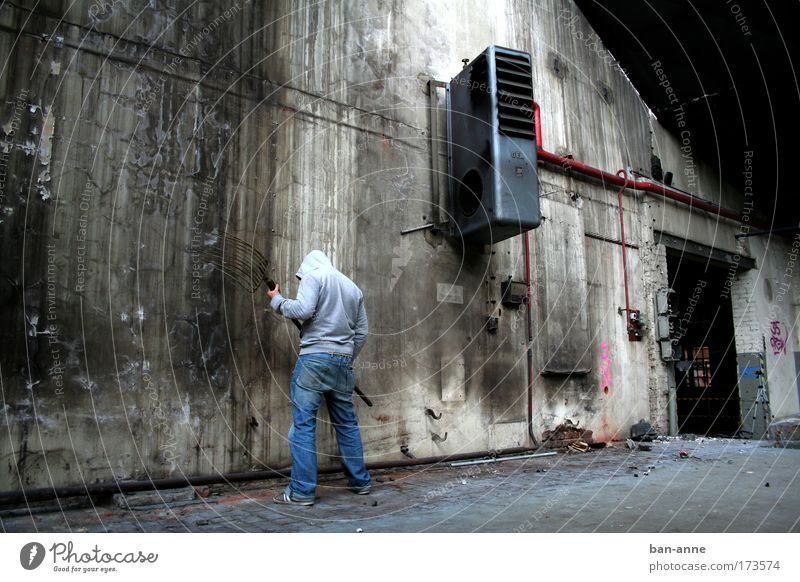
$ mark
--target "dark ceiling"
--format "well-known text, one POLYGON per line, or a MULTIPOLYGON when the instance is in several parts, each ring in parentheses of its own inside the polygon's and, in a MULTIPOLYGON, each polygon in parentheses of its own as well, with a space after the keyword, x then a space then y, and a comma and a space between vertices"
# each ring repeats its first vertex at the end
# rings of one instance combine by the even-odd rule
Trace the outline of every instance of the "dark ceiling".
POLYGON ((690 131, 692 151, 705 162, 717 168, 731 185, 744 189, 745 151, 753 151, 754 209, 773 227, 797 226, 800 219, 800 203, 795 172, 798 167, 798 112, 800 108, 800 86, 795 64, 799 62, 797 25, 800 21, 800 2, 796 0, 767 1, 763 0, 575 0, 579 7, 661 123, 678 137, 684 129, 690 131), (653 66, 659 60, 678 101, 672 102, 653 66), (683 105, 686 126, 679 129, 675 108, 683 105))

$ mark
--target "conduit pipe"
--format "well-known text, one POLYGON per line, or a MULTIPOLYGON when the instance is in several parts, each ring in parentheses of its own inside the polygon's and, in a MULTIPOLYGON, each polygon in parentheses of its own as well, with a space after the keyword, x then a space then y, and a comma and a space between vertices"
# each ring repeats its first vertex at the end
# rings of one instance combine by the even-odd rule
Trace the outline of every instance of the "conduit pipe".
MULTIPOLYGON (((751 222, 748 214, 740 214, 712 203, 697 199, 693 196, 666 186, 647 181, 628 180, 626 171, 622 170, 616 175, 592 167, 565 156, 561 156, 544 150, 541 128, 541 113, 539 104, 534 101, 533 106, 535 129, 535 137, 538 163, 548 163, 558 166, 565 171, 574 171, 612 185, 619 186, 620 225, 623 253, 626 311, 626 327, 630 334, 631 329, 626 248, 624 234, 623 201, 622 196, 625 189, 630 189, 649 192, 663 197, 749 226, 751 222)), ((529 434, 535 443, 532 431, 533 398, 533 377, 531 343, 531 301, 530 258, 528 232, 523 235, 526 265, 526 280, 528 296, 528 419, 529 434)), ((753 220, 752 225, 769 230, 768 226, 753 220)))
POLYGON ((535 130, 536 142, 537 150, 541 150, 543 146, 541 128, 541 119, 540 108, 538 103, 534 102, 534 116, 535 130))
POLYGON ((620 237, 622 249, 624 290, 625 298, 626 329, 629 336, 629 340, 635 339, 635 330, 631 318, 631 312, 629 296, 628 270, 627 253, 627 248, 625 236, 624 223, 623 194, 628 182, 626 170, 620 170, 616 175, 625 180, 625 184, 619 188, 618 195, 620 227, 620 237))
MULTIPOLYGON (((528 433, 533 445, 537 446, 537 440, 533 431, 533 396, 534 380, 532 343, 533 339, 532 328, 532 308, 531 257, 529 235, 527 230, 523 235, 523 241, 526 281, 526 330, 527 348, 526 352, 527 368, 527 403, 528 433)), ((539 105, 534 101, 534 119, 537 150, 542 148, 542 136, 540 130, 540 112, 539 105)))
POLYGON ((533 430, 533 390, 534 384, 533 361, 532 343, 533 339, 532 328, 532 309, 531 258, 529 238, 527 230, 523 235, 524 256, 526 280, 526 329, 527 349, 526 353, 527 367, 527 393, 528 425, 528 433, 534 446, 538 445, 533 430))
MULTIPOLYGON (((22 504, 81 496, 106 495, 152 490, 159 490, 186 487, 260 480, 289 477, 291 468, 277 470, 271 469, 256 471, 194 476, 144 480, 126 480, 71 486, 34 488, 0 493, 0 506, 22 504)), ((366 464, 369 470, 378 470, 439 463, 486 457, 495 458, 502 455, 535 453, 530 447, 514 447, 512 448, 473 452, 431 457, 425 457, 395 461, 383 461, 366 464)), ((327 474, 341 472, 341 467, 328 467, 319 469, 318 474, 327 474)))
MULTIPOLYGON (((177 478, 136 481, 115 481, 74 486, 40 488, 0 493, 0 505, 25 503, 69 497, 119 493, 221 483, 260 480, 288 476, 290 469, 194 476, 177 478)), ((568 157, 558 155, 544 150, 542 140, 540 106, 534 102, 534 115, 537 152, 539 163, 548 163, 559 166, 564 170, 571 170, 620 187, 649 192, 744 224, 749 222, 749 216, 739 216, 734 212, 659 184, 643 181, 631 181, 587 165, 568 157)), ((532 426, 533 402, 532 394, 533 386, 530 252, 528 232, 523 234, 526 268, 528 339, 528 430, 532 440, 536 444, 532 426)), ((476 452, 445 456, 372 463, 367 466, 374 470, 428 464, 494 455, 528 452, 533 449, 525 447, 504 450, 476 452)), ((319 469, 320 474, 338 472, 339 468, 319 469)))
POLYGON ((692 207, 745 224, 751 223, 749 215, 743 215, 663 185, 644 180, 629 180, 584 164, 569 157, 558 155, 543 149, 541 132, 540 109, 538 104, 534 102, 534 115, 538 162, 543 163, 548 163, 559 166, 566 171, 571 170, 602 181, 602 182, 629 189, 649 192, 692 207))

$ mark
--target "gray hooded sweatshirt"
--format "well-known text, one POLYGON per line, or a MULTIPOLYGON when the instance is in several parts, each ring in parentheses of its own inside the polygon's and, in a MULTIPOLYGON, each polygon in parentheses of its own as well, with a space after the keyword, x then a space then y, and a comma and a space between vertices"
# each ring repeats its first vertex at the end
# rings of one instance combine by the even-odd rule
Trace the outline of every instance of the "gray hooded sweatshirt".
POLYGON ((286 317, 302 321, 300 351, 301 355, 315 353, 339 353, 357 356, 366 341, 368 322, 362 292, 353 281, 334 268, 327 256, 319 250, 312 250, 304 259, 296 275, 300 281, 297 300, 288 299, 279 294, 272 298, 270 305, 274 311, 286 317))

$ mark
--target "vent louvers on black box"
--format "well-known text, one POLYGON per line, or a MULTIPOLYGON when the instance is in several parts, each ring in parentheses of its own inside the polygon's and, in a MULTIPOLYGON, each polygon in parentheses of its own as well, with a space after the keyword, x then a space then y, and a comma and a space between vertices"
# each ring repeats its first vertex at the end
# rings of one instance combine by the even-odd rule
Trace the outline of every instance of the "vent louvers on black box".
POLYGON ((535 128, 533 116, 533 102, 532 69, 530 59, 522 59, 515 55, 505 55, 498 52, 495 55, 496 72, 498 91, 497 108, 499 132, 512 137, 521 137, 527 139, 535 138, 535 128))
POLYGON ((448 85, 449 186, 451 223, 450 235, 471 243, 493 244, 538 227, 541 222, 538 188, 537 155, 533 114, 532 61, 529 53, 491 45, 456 75, 448 85))

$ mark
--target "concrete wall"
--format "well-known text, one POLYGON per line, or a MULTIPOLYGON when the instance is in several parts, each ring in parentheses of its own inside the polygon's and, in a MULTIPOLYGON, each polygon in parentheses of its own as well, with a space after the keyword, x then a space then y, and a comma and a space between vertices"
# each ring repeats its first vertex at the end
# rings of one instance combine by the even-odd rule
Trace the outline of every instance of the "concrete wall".
POLYGON ((800 392, 796 354, 800 350, 798 308, 800 301, 800 237, 765 235, 735 239, 736 234, 762 229, 755 221, 769 222, 774 209, 764 202, 758 179, 760 172, 771 171, 772 161, 755 157, 752 151, 744 149, 741 156, 741 176, 738 184, 727 183, 706 163, 698 159, 692 148, 691 131, 682 138, 671 135, 656 125, 654 129, 654 151, 661 159, 664 169, 674 172, 676 186, 693 192, 706 199, 740 213, 745 221, 739 224, 726 220, 718 220, 702 213, 693 213, 690 220, 684 220, 687 211, 672 203, 652 201, 649 205, 658 217, 659 229, 672 235, 732 253, 735 265, 729 266, 726 277, 734 320, 736 353, 765 353, 771 411, 775 417, 797 413, 800 408, 800 392), (745 269, 736 257, 748 257, 755 261, 755 269, 745 269))
POLYGON ((800 351, 798 310, 800 296, 800 235, 790 240, 770 238, 754 238, 751 242, 751 248, 759 261, 760 268, 738 273, 732 293, 732 298, 736 328, 736 352, 765 353, 771 413, 776 417, 797 414, 800 409, 797 361, 795 356, 800 351))
MULTIPOLYGON (((368 460, 402 458, 401 447, 422 456, 531 444, 526 433, 525 313, 499 306, 499 283, 509 276, 525 279, 520 237, 464 255, 460 242, 424 231, 401 237, 400 229, 425 224, 439 209, 432 193, 428 78, 447 80, 490 43, 530 51, 534 59, 534 93, 541 106, 545 148, 608 170, 649 168, 652 118, 625 77, 597 41, 586 43, 592 30, 566 0, 433 3, 423 0, 400 3, 176 2, 172 7, 143 1, 39 2, 35 12, 5 3, 0 9, 0 45, 8 58, 0 75, 2 139, 8 154, 0 217, 4 246, 0 303, 3 397, 0 491, 27 485, 211 473, 288 465, 289 379, 296 355, 295 328, 265 309, 265 298, 233 287, 190 253, 214 229, 224 228, 262 248, 288 296, 297 291, 293 274, 306 252, 319 247, 365 290, 371 336, 356 365, 359 384, 375 401, 374 409, 357 403, 368 460), (460 286, 463 299, 443 300, 441 289, 460 286), (498 334, 485 330, 489 315, 500 317, 498 334), (425 415, 426 407, 443 414, 439 421, 425 415)), ((650 327, 646 342, 628 343, 620 308, 624 303, 616 191, 545 169, 540 173, 544 225, 534 233, 535 343, 534 433, 538 435, 569 417, 605 440, 626 435, 630 424, 644 417, 665 428, 668 370, 658 359, 650 327), (585 373, 539 375, 563 337, 585 373)), ((625 210, 633 304, 652 323, 652 292, 667 281, 664 248, 654 242, 653 231, 686 226, 703 243, 709 219, 648 197, 627 195, 625 210)), ((333 429, 324 421, 318 430, 322 465, 334 464, 333 429)), ((679 146, 663 137, 663 158, 680 155, 679 146)), ((796 322, 796 305, 785 317, 796 322)))

